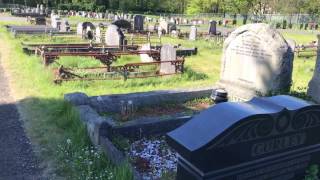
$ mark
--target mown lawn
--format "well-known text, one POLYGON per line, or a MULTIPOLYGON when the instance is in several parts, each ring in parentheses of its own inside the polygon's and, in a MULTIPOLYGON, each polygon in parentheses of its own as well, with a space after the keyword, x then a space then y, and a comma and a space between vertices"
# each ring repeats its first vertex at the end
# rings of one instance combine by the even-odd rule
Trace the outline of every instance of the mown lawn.
MULTIPOLYGON (((22 52, 21 42, 37 42, 50 43, 81 42, 82 40, 76 37, 23 36, 15 39, 2 26, 0 29, 0 46, 1 60, 9 75, 14 95, 18 100, 19 109, 23 116, 27 129, 29 135, 36 146, 43 161, 52 163, 53 170, 49 175, 56 174, 67 179, 89 179, 95 177, 107 177, 113 179, 126 180, 132 178, 132 174, 125 164, 123 167, 115 167, 104 157, 95 151, 91 153, 90 144, 83 126, 80 123, 77 112, 68 104, 64 102, 63 97, 64 93, 77 92, 83 92, 89 95, 99 95, 119 93, 140 92, 157 90, 211 86, 219 79, 222 48, 204 40, 192 41, 175 39, 168 37, 162 38, 162 43, 180 44, 185 47, 198 47, 198 55, 186 58, 186 72, 182 75, 178 75, 170 77, 141 79, 96 81, 71 82, 60 85, 56 85, 52 82, 54 77, 50 69, 43 66, 40 58, 33 55, 27 55, 22 52)), ((308 83, 312 77, 315 61, 315 57, 309 59, 301 58, 295 58, 294 64, 293 81, 292 91, 296 94, 305 94, 308 83)), ((79 67, 99 65, 96 61, 86 58, 69 57, 65 58, 61 58, 61 62, 72 66, 79 67)), ((315 35, 305 34, 285 34, 285 36, 295 40, 299 43, 304 43, 316 39, 315 35)), ((123 57, 118 63, 125 63, 133 61, 137 61, 137 58, 127 57, 123 57)))

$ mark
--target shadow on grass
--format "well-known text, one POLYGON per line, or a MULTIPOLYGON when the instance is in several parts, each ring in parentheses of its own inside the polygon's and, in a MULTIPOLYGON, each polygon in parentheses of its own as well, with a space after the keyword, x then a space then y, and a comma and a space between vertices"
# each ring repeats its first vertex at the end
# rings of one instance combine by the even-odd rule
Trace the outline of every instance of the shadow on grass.
POLYGON ((96 149, 91 144, 84 125, 81 122, 78 113, 73 106, 61 99, 50 99, 29 97, 18 102, 19 109, 23 117, 27 123, 28 131, 31 136, 41 147, 42 151, 42 159, 46 161, 53 161, 58 175, 66 178, 67 179, 97 179, 113 179, 122 180, 133 179, 133 175, 127 163, 120 166, 115 166, 108 160, 106 156, 96 149))

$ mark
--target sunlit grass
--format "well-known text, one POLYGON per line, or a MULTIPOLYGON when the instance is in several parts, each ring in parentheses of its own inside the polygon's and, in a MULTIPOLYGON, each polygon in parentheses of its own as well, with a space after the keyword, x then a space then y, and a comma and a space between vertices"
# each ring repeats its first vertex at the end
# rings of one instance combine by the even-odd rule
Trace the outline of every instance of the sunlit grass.
MULTIPOLYGON (((61 85, 56 85, 52 82, 54 78, 51 68, 58 65, 53 65, 49 68, 44 67, 39 57, 32 55, 25 55, 22 50, 21 42, 52 43, 84 42, 79 37, 73 36, 55 36, 39 35, 35 36, 23 35, 15 39, 4 28, 0 28, 0 43, 1 57, 4 65, 10 75, 13 90, 17 98, 21 99, 19 103, 20 110, 23 114, 29 135, 42 147, 41 153, 44 159, 57 161, 64 158, 76 159, 76 156, 69 156, 57 152, 58 145, 64 145, 67 139, 71 139, 74 146, 71 152, 82 154, 82 149, 90 146, 84 127, 81 124, 76 111, 69 105, 64 102, 63 97, 64 93, 79 92, 83 92, 91 96, 96 95, 113 94, 182 88, 189 88, 213 86, 215 82, 219 81, 220 73, 222 47, 208 41, 203 40, 191 41, 180 39, 175 39, 168 37, 163 37, 162 42, 176 45, 180 44, 184 47, 197 47, 199 54, 186 58, 186 69, 185 74, 159 78, 133 79, 126 80, 84 81, 65 83, 61 85)), ((295 58, 294 62, 292 91, 305 93, 309 82, 313 74, 315 61, 315 57, 307 59, 305 58, 295 58)), ((61 57, 59 62, 66 66, 75 67, 86 67, 101 66, 100 62, 92 58, 76 57, 61 57)), ((129 171, 127 167, 114 167, 107 161, 102 161, 103 167, 107 169, 120 179, 130 179, 132 174, 129 171)), ((316 39, 315 35, 309 34, 303 34, 285 33, 284 37, 296 40, 297 43, 306 43, 316 39)), ((113 65, 122 65, 128 63, 141 61, 139 56, 123 56, 113 65)), ((77 168, 69 170, 70 167, 64 167, 58 171, 62 176, 75 178, 77 168)), ((56 163, 59 168, 59 162, 56 163)))

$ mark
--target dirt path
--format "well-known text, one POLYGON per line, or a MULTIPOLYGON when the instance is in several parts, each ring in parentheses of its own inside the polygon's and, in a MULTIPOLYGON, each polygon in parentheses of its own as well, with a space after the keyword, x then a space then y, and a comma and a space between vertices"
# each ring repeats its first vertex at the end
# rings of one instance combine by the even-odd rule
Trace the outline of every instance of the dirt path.
POLYGON ((5 75, 2 67, 0 62, 0 180, 37 180, 44 179, 40 177, 41 171, 38 167, 38 163, 34 154, 29 140, 26 136, 26 134, 23 127, 23 123, 19 119, 19 114, 17 108, 13 99, 10 95, 10 91, 7 79, 5 75))

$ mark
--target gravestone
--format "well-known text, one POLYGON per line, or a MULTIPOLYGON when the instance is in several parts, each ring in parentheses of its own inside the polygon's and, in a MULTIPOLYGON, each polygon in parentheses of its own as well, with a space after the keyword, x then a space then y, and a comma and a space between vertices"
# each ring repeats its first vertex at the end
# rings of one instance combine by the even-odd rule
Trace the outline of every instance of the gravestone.
MULTIPOLYGON (((151 57, 147 54, 140 54, 141 63, 142 62, 153 62, 153 58, 151 57)), ((150 51, 151 49, 151 44, 149 43, 147 44, 145 44, 141 46, 140 50, 143 51, 150 51)))
POLYGON ((118 15, 114 15, 114 21, 120 20, 119 16, 118 15))
POLYGON ((289 96, 283 95, 265 98, 255 98, 248 102, 242 103, 234 103, 230 102, 218 104, 203 111, 188 122, 177 129, 167 134, 167 143, 179 153, 177 175, 175 180, 234 180, 281 180, 304 179, 305 174, 307 169, 312 165, 320 163, 320 140, 317 135, 320 130, 320 105, 314 105, 300 99, 289 96))
POLYGON ((287 21, 285 20, 283 20, 282 27, 282 29, 286 29, 287 27, 287 21))
POLYGON ((102 43, 102 38, 101 27, 97 27, 95 31, 95 42, 98 43, 102 43))
POLYGON ((320 103, 320 47, 320 35, 318 35, 318 41, 317 56, 315 68, 313 77, 311 81, 309 83, 308 95, 312 97, 316 102, 320 103))
POLYGON ((170 33, 174 30, 177 31, 177 27, 176 24, 172 23, 169 23, 168 26, 168 33, 170 33))
POLYGON ((85 36, 86 39, 93 40, 94 36, 93 29, 91 29, 91 26, 87 26, 85 36))
POLYGON ((60 17, 57 15, 52 14, 51 17, 51 26, 54 28, 60 29, 61 21, 60 17))
POLYGON ((81 22, 82 23, 78 23, 77 26, 77 35, 81 35, 82 37, 83 33, 83 23, 81 22))
POLYGON ((303 24, 300 24, 300 30, 304 29, 303 28, 303 24))
POLYGON ((210 20, 209 33, 211 35, 216 35, 217 33, 216 27, 217 23, 216 21, 212 20, 211 22, 210 20))
POLYGON ((163 31, 163 30, 159 25, 157 28, 157 33, 159 38, 161 38, 163 31))
POLYGON ((288 44, 294 53, 296 47, 296 43, 295 40, 291 39, 288 39, 286 40, 288 44))
MULTIPOLYGON (((171 45, 166 44, 161 47, 160 57, 161 55, 161 61, 172 61, 176 60, 176 49, 171 45)), ((175 65, 174 65, 170 62, 166 62, 168 63, 161 63, 160 68, 160 74, 171 74, 175 73, 175 65)))
POLYGON ((243 25, 247 24, 248 15, 243 15, 243 25))
POLYGON ((137 31, 143 31, 144 29, 144 16, 139 15, 135 15, 134 18, 134 30, 137 31))
POLYGON ((43 4, 42 5, 41 3, 39 12, 41 15, 45 14, 45 10, 43 4))
POLYGON ((169 32, 169 25, 165 20, 161 20, 159 24, 159 28, 163 34, 168 34, 169 32))
POLYGON ((63 20, 60 26, 60 32, 70 32, 70 25, 68 21, 67 20, 63 20))
POLYGON ((124 45, 123 40, 124 42, 124 35, 120 29, 115 25, 111 24, 112 25, 109 25, 106 31, 105 39, 105 43, 109 46, 120 46, 124 45))
POLYGON ((197 27, 195 26, 191 26, 189 37, 189 40, 194 41, 196 40, 197 36, 197 27))
POLYGON ((223 51, 221 73, 221 78, 217 85, 219 88, 223 88, 227 90, 231 101, 248 100, 256 96, 265 95, 269 93, 275 93, 287 91, 290 89, 292 80, 292 72, 294 55, 293 51, 281 34, 269 25, 261 23, 259 24, 250 24, 240 27, 231 33, 229 37, 225 41, 223 51))
POLYGON ((35 11, 36 14, 40 14, 40 5, 38 3, 35 11))

